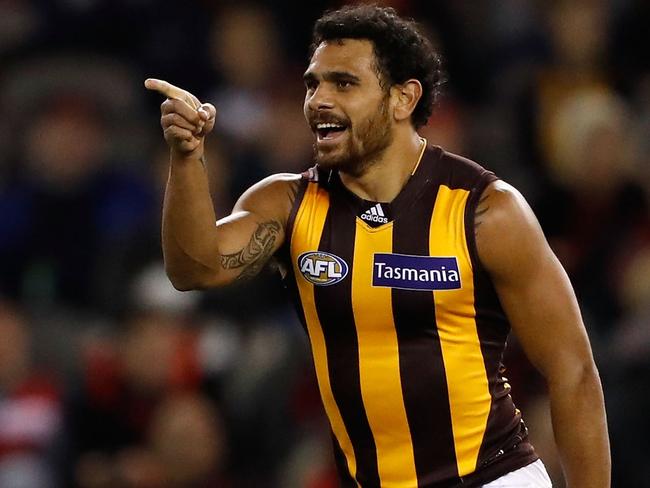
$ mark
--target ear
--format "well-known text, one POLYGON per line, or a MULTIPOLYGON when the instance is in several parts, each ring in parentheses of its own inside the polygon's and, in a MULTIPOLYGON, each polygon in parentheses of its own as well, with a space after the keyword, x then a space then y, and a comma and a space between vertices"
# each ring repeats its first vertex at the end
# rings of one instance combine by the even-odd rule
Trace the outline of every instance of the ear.
POLYGON ((398 121, 409 119, 422 95, 422 91, 423 91, 421 83, 415 79, 410 79, 401 84, 396 84, 391 87, 391 97, 393 100, 393 116, 398 121))

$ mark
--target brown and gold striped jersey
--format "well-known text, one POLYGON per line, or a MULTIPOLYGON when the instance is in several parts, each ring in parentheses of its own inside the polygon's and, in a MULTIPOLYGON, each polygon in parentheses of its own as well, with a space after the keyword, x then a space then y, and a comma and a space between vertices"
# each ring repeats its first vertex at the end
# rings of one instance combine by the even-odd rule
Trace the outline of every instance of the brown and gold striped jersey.
POLYGON ((345 486, 399 488, 476 487, 537 459, 503 374, 502 357, 510 328, 490 279, 477 257, 473 227, 474 212, 483 189, 497 177, 477 164, 434 147, 425 148, 416 169, 399 195, 391 203, 367 202, 345 188, 335 171, 323 171, 316 166, 304 175, 288 224, 286 249, 292 265, 287 284, 293 292, 300 317, 309 336, 320 393, 331 426, 338 465, 345 486))

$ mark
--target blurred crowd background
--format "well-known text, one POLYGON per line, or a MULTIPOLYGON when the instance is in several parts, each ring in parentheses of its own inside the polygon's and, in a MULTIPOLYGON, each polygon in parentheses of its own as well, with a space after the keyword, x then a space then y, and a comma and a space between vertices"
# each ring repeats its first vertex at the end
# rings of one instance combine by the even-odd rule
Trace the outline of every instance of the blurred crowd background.
MULTIPOLYGON (((208 143, 208 164, 217 215, 227 215, 240 192, 259 179, 277 171, 301 171, 310 166, 312 138, 302 117, 302 73, 306 66, 311 25, 323 10, 341 5, 336 1, 10 0, 0 0, 0 488, 210 487, 335 488, 328 430, 315 384, 307 342, 276 275, 269 270, 257 281, 228 290, 180 293, 172 289, 163 273, 159 241, 160 209, 169 158, 159 125, 159 97, 144 90, 142 81, 149 76, 165 79, 218 106, 218 126, 208 143)), ((575 285, 604 384, 612 446, 615 488, 650 487, 650 213, 650 3, 646 0, 397 0, 386 3, 419 20, 446 60, 446 95, 422 133, 430 142, 475 159, 518 187, 534 207, 548 238, 575 285)), ((506 360, 507 373, 534 442, 559 488, 564 486, 553 442, 543 381, 526 361, 513 338, 506 360)))

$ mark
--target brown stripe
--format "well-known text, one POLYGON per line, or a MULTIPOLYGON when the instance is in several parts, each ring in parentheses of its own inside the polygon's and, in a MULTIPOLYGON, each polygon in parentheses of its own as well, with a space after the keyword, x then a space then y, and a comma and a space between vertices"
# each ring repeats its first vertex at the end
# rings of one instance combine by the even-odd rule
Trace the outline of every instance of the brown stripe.
MULTIPOLYGON (((393 311, 399 346, 400 368, 404 401, 412 439, 419 488, 429 486, 431 482, 449 478, 457 478, 456 464, 446 379, 439 338, 437 332, 433 295, 429 292, 393 289, 392 294, 393 311)), ((432 184, 424 195, 416 200, 411 210, 403 213, 394 221, 393 253, 429 256, 429 232, 428 217, 432 214, 437 188, 432 184)))
POLYGON ((285 244, 287 244, 287 248, 289 247, 291 238, 293 231, 297 214, 301 206, 308 187, 310 182, 304 177, 299 182, 298 190, 289 215, 286 226, 285 233, 285 244))
POLYGON ((349 266, 348 276, 340 282, 327 286, 316 286, 314 291, 316 308, 323 328, 323 333, 326 346, 331 389, 352 444, 357 465, 356 479, 363 488, 380 487, 375 444, 363 403, 360 384, 358 340, 354 321, 351 292, 355 233, 355 219, 341 198, 333 198, 319 246, 319 250, 334 254, 345 261, 349 266))
POLYGON ((287 290, 289 298, 296 309, 299 320, 306 333, 308 333, 306 320, 300 296, 292 263, 291 248, 291 244, 296 217, 302 205, 307 189, 309 183, 307 179, 303 178, 299 183, 299 187, 288 218, 285 230, 285 239, 283 244, 278 253, 278 258, 282 265, 286 266, 286 276, 283 277, 283 284, 287 290))
POLYGON ((510 327, 491 280, 479 260, 475 242, 474 223, 475 211, 484 189, 497 178, 490 174, 486 174, 470 195, 465 212, 465 223, 467 244, 474 272, 474 295, 477 327, 492 399, 486 430, 479 454, 479 465, 492 462, 523 439, 525 428, 521 420, 521 414, 515 408, 510 392, 510 386, 506 381, 500 371, 501 361, 510 327))
POLYGON ((333 446, 334 458, 335 463, 339 476, 340 488, 358 488, 358 485, 350 473, 347 464, 345 456, 335 435, 332 433, 331 437, 333 446))
POLYGON ((524 436, 521 415, 515 408, 510 392, 510 387, 500 372, 501 359, 509 329, 505 316, 499 313, 498 299, 490 282, 480 273, 475 273, 474 280, 475 291, 476 323, 487 375, 491 397, 491 405, 485 433, 479 454, 479 466, 491 462, 518 443, 522 441, 524 436))

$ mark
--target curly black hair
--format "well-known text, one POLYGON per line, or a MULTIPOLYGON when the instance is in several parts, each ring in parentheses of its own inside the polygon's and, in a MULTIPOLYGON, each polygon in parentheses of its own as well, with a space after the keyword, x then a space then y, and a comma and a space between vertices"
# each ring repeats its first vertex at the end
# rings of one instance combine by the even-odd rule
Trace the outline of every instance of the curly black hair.
POLYGON ((366 39, 373 43, 374 50, 380 82, 384 88, 413 79, 419 80, 422 85, 423 93, 411 117, 416 129, 426 124, 441 93, 440 87, 444 81, 441 56, 434 50, 431 43, 420 31, 415 21, 400 17, 393 7, 382 7, 375 5, 349 5, 336 10, 327 11, 314 25, 310 50, 310 57, 322 42, 326 41, 348 39, 366 39))

